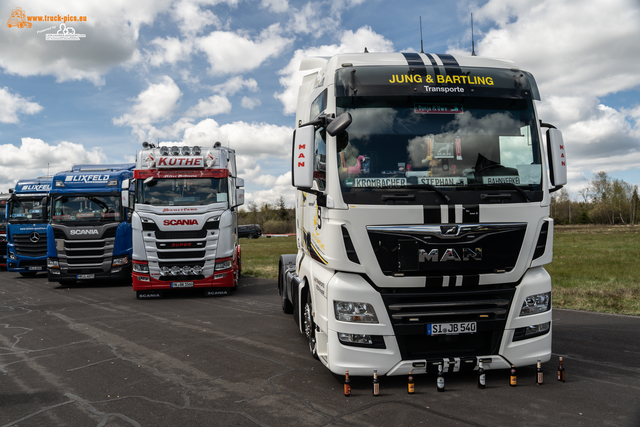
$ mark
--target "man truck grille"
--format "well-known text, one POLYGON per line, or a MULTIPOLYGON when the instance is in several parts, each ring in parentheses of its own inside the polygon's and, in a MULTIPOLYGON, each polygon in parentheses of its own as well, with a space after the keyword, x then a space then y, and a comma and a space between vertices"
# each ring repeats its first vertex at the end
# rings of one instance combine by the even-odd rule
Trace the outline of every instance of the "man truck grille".
POLYGON ((470 357, 498 353, 510 306, 515 291, 515 287, 504 287, 499 289, 467 290, 462 291, 452 290, 445 292, 417 292, 383 293, 383 299, 392 323, 403 360, 443 358, 442 357, 470 357), (456 335, 444 335, 428 336, 428 324, 450 323, 477 322, 477 333, 463 333, 456 335))

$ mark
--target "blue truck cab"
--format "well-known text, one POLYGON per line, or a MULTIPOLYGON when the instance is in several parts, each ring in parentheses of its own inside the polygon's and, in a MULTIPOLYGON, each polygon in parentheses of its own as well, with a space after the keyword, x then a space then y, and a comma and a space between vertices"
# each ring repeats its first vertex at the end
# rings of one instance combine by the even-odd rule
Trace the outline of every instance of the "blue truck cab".
POLYGON ((50 197, 50 221, 47 231, 47 268, 49 281, 69 284, 81 280, 107 279, 131 281, 131 267, 132 245, 131 224, 128 213, 122 202, 123 192, 122 185, 124 181, 132 178, 135 164, 96 165, 74 165, 70 171, 60 172, 54 175, 50 197))
POLYGON ((14 191, 11 193, 6 210, 7 226, 6 230, 7 248, 7 271, 18 272, 24 276, 34 276, 39 272, 46 272, 47 256, 47 225, 48 221, 47 208, 49 193, 51 186, 51 176, 21 180, 16 183, 14 191))

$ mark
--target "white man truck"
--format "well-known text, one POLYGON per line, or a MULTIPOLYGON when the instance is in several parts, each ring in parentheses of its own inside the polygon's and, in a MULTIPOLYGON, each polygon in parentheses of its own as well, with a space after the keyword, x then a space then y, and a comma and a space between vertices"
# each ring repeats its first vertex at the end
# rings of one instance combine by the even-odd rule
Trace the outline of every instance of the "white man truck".
POLYGON ((235 151, 216 143, 211 147, 189 146, 156 146, 144 142, 143 148, 138 154, 133 183, 124 183, 135 187, 135 194, 130 205, 134 207, 132 218, 133 240, 133 288, 139 299, 161 297, 164 291, 180 288, 202 288, 208 296, 223 295, 237 288, 241 265, 241 255, 237 232, 237 207, 244 204, 244 180, 237 176, 235 151))
POLYGON ((371 375, 374 369, 387 376, 434 372, 441 363, 446 372, 476 369, 481 360, 485 369, 502 369, 551 359, 551 278, 542 266, 552 261, 553 220, 549 216, 550 194, 566 183, 566 162, 561 132, 538 120, 534 100, 541 99, 533 76, 510 61, 419 53, 362 53, 303 59, 300 70, 309 70, 299 89, 295 132, 293 136, 292 183, 296 189, 297 255, 283 255, 280 260, 278 285, 284 311, 293 314, 301 332, 307 336, 311 353, 335 374, 371 375))

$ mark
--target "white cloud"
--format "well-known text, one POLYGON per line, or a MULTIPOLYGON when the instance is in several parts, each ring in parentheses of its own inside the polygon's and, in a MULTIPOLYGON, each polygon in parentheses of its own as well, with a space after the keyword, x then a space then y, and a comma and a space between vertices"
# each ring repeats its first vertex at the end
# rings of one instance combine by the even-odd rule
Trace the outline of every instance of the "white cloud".
POLYGON ((291 208, 295 205, 295 194, 296 190, 291 186, 291 172, 289 171, 279 176, 267 175, 260 175, 253 178, 245 177, 245 182, 255 180, 268 189, 253 190, 245 195, 245 210, 251 201, 260 207, 263 203, 268 203, 272 205, 276 203, 280 197, 283 197, 286 205, 291 208))
POLYGON ((287 0, 262 0, 262 5, 264 8, 268 8, 272 11, 278 13, 286 12, 289 8, 289 5, 287 0))
POLYGON ((142 125, 146 125, 157 122, 163 121, 171 116, 182 94, 180 90, 173 80, 169 76, 164 76, 161 82, 156 84, 151 84, 135 98, 130 100, 134 103, 130 113, 127 113, 120 117, 112 119, 114 124, 120 126, 127 125, 131 126, 142 125))
POLYGON ((255 93, 258 89, 258 85, 255 79, 252 78, 245 80, 240 76, 236 76, 229 79, 225 82, 221 84, 217 85, 212 88, 214 92, 219 93, 223 95, 232 95, 246 88, 248 90, 255 93))
MULTIPOLYGON (((138 36, 141 25, 153 23, 158 13, 167 9, 172 0, 143 0, 134 2, 127 0, 115 0, 96 2, 72 1, 51 2, 47 0, 32 0, 22 6, 27 15, 56 16, 63 10, 72 15, 88 17, 86 22, 74 22, 73 26, 77 34, 85 34, 86 37, 76 42, 54 42, 45 40, 46 33, 55 33, 50 22, 36 22, 31 29, 4 28, 3 35, 0 39, 0 66, 5 72, 22 76, 51 75, 55 77, 58 82, 87 79, 97 85, 104 84, 103 76, 112 67, 125 63, 133 58, 137 49, 138 36), (47 30, 41 33, 37 30, 47 30)), ((0 6, 0 16, 8 17, 15 6, 12 2, 3 2, 0 6)))
POLYGON ((214 95, 206 99, 200 99, 197 105, 189 109, 186 113, 187 116, 194 117, 206 117, 231 112, 232 106, 228 99, 224 96, 218 95, 214 95))
POLYGON ((0 145, 0 188, 3 192, 14 185, 19 179, 29 178, 51 174, 70 169, 73 164, 97 164, 104 163, 108 160, 101 148, 94 147, 88 150, 81 144, 64 141, 54 145, 47 143, 40 139, 28 138, 22 138, 20 147, 10 144, 0 145))
POLYGON ((193 48, 192 42, 188 41, 182 41, 177 38, 168 37, 166 38, 159 38, 153 39, 149 44, 154 48, 151 50, 146 50, 146 54, 149 64, 153 66, 160 66, 166 63, 170 64, 174 64, 180 61, 188 60, 193 48))
POLYGON ((211 10, 201 8, 201 4, 212 4, 219 3, 214 1, 182 0, 174 3, 171 9, 171 14, 177 23, 182 34, 186 36, 192 36, 199 33, 208 26, 220 27, 221 23, 217 16, 215 16, 211 10))
POLYGON ((279 24, 274 24, 263 31, 255 41, 236 33, 220 31, 215 31, 197 40, 196 46, 206 54, 210 65, 209 72, 214 75, 223 75, 250 71, 258 67, 269 58, 279 55, 293 41, 281 35, 282 31, 279 24))
POLYGON ((261 102, 259 98, 250 98, 246 96, 242 98, 241 103, 242 107, 250 110, 255 108, 256 107, 261 105, 261 102))
POLYGON ((290 145, 293 129, 286 126, 278 126, 266 123, 248 123, 241 121, 221 125, 213 119, 208 118, 185 130, 182 141, 189 145, 211 146, 214 142, 219 141, 225 146, 236 149, 238 153, 251 153, 251 156, 257 159, 272 156, 280 158, 285 158, 290 155, 291 149, 290 145))
POLYGON ((317 56, 331 56, 341 53, 363 52, 366 46, 370 52, 389 52, 393 51, 393 43, 382 36, 376 33, 369 26, 365 26, 358 29, 355 33, 349 30, 343 32, 340 38, 340 44, 326 45, 304 49, 296 50, 293 57, 287 66, 278 72, 282 76, 279 80, 281 86, 285 88, 283 92, 273 95, 282 102, 284 114, 293 114, 296 110, 298 88, 302 81, 303 76, 310 73, 309 71, 299 72, 300 64, 303 58, 317 56))
POLYGON ((18 113, 33 115, 41 111, 43 107, 37 103, 28 100, 18 94, 12 94, 7 87, 0 88, 0 123, 19 123, 18 113))

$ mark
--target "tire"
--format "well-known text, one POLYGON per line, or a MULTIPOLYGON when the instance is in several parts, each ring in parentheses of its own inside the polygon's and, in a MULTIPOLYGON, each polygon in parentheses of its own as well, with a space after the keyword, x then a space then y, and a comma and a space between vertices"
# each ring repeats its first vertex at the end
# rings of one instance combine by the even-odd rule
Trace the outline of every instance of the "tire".
POLYGON ((282 311, 286 314, 293 314, 293 305, 285 295, 285 291, 284 286, 285 286, 284 279, 283 265, 281 261, 279 266, 278 285, 278 291, 281 296, 282 311))
POLYGON ((35 277, 37 274, 37 272, 20 272, 19 274, 25 277, 35 277))
POLYGON ((316 326, 313 320, 313 315, 312 317, 313 309, 311 299, 310 292, 307 292, 307 300, 305 304, 303 316, 303 330, 308 340, 309 344, 309 349, 311 354, 315 359, 319 359, 317 351, 316 330, 316 326))

